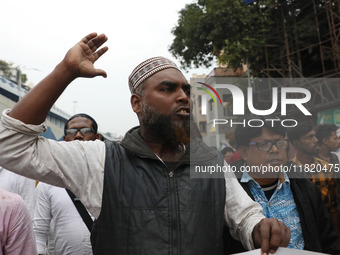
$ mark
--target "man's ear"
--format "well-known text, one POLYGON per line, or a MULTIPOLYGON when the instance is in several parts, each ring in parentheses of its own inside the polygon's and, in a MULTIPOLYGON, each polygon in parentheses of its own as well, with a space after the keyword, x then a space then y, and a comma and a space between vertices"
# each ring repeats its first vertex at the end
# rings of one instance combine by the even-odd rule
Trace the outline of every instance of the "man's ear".
POLYGON ((103 141, 104 140, 102 134, 98 133, 95 135, 95 139, 102 140, 103 141))
POLYGON ((247 155, 249 147, 244 145, 240 145, 242 146, 239 146, 238 150, 242 158, 246 161, 247 161, 247 155))
POLYGON ((141 96, 136 94, 132 94, 130 100, 131 106, 133 110, 136 114, 140 113, 142 108, 142 98, 141 96))

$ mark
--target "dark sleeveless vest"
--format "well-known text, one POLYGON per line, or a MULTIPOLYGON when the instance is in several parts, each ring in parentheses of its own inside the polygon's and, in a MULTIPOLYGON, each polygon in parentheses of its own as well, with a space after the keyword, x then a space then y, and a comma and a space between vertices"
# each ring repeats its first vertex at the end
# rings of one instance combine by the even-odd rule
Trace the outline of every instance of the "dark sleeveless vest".
MULTIPOLYGON (((106 153, 102 207, 100 215, 95 222, 91 238, 93 249, 95 255, 111 254, 124 255, 173 255, 177 254, 188 255, 205 255, 209 254, 218 255, 223 253, 223 245, 222 236, 224 221, 225 193, 225 182, 224 178, 210 179, 190 179, 189 163, 180 163, 173 172, 169 173, 162 161, 143 155, 138 155, 119 144, 111 142, 106 142, 106 153)), ((210 163, 223 163, 223 157, 213 159, 210 163)))

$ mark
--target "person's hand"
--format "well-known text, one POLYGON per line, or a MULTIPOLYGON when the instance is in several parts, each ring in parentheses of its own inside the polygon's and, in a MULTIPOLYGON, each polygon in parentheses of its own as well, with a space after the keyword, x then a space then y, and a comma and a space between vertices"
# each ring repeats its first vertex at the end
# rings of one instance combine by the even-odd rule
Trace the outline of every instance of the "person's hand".
POLYGON ((61 64, 66 71, 71 73, 74 78, 79 77, 87 77, 91 78, 100 75, 106 78, 107 74, 104 70, 94 68, 94 62, 104 54, 109 48, 106 46, 100 49, 99 49, 108 39, 105 34, 97 35, 97 33, 91 33, 85 37, 67 52, 67 53, 61 64))
POLYGON ((287 247, 289 243, 290 239, 290 231, 288 227, 282 222, 274 218, 264 218, 255 226, 252 234, 255 248, 261 248, 263 254, 275 253, 278 247, 287 247))

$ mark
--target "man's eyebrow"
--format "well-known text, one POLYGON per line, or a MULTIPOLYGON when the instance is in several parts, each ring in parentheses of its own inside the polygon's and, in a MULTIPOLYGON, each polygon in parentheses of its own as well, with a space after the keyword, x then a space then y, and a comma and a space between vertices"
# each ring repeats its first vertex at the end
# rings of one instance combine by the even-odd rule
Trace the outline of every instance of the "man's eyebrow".
POLYGON ((187 88, 191 89, 191 85, 188 83, 184 84, 183 83, 183 88, 187 88))
POLYGON ((159 83, 161 84, 160 85, 175 86, 179 85, 175 82, 169 81, 163 81, 159 83))
MULTIPOLYGON (((159 85, 177 86, 178 86, 178 83, 170 81, 163 81, 159 83, 161 84, 159 85)), ((182 85, 184 86, 182 87, 191 88, 191 85, 188 83, 182 85)))

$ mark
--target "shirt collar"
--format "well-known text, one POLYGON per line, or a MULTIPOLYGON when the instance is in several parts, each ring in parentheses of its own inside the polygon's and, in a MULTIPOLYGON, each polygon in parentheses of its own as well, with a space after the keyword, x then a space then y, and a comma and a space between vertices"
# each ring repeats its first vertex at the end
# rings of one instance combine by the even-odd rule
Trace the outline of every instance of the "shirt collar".
MULTIPOLYGON (((241 183, 247 183, 251 181, 256 182, 247 172, 244 172, 240 180, 241 183)), ((290 183, 290 181, 288 175, 285 173, 287 172, 283 172, 284 181, 282 183, 286 182, 290 183)), ((245 163, 244 166, 246 165, 245 163)))
POLYGON ((243 183, 248 183, 250 181, 254 181, 252 177, 246 172, 245 171, 242 175, 240 182, 243 183))

